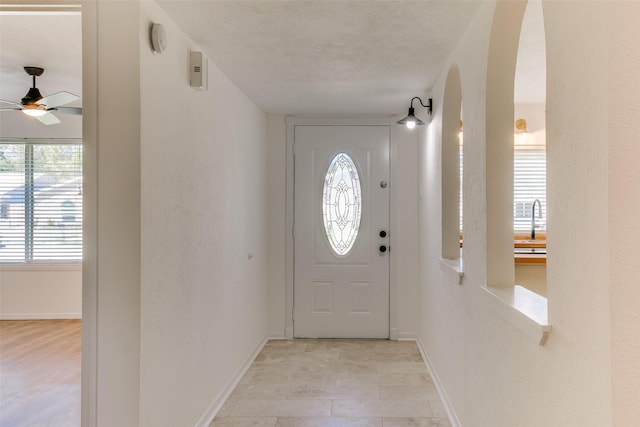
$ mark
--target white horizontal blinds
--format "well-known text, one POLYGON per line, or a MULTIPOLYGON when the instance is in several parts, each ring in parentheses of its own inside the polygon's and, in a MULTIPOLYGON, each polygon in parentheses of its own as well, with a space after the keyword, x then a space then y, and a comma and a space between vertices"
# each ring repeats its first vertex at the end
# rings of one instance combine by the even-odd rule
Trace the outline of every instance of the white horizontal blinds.
POLYGON ((25 182, 26 146, 22 144, 0 144, 0 262, 20 262, 25 260, 25 182))
MULTIPOLYGON (((51 144, 28 143, 24 144, 0 144, 0 150, 9 153, 23 152, 23 161, 12 165, 11 172, 0 170, 0 204, 9 204, 7 214, 0 219, 0 235, 3 241, 4 247, 0 247, 0 262, 63 261, 80 261, 82 256, 82 146, 78 144, 51 144)), ((0 166, 3 160, 0 156, 0 166)))
POLYGON ((32 260, 81 260, 82 248, 82 199, 81 146, 76 144, 65 144, 63 145, 33 145, 33 159, 32 164, 34 181, 33 202, 33 239, 32 260))
POLYGON ((533 203, 536 199, 540 200, 542 208, 542 218, 539 217, 539 211, 537 205, 535 214, 536 218, 537 231, 546 231, 546 153, 544 147, 530 147, 516 147, 514 153, 514 230, 530 232, 531 228, 532 207, 533 203))

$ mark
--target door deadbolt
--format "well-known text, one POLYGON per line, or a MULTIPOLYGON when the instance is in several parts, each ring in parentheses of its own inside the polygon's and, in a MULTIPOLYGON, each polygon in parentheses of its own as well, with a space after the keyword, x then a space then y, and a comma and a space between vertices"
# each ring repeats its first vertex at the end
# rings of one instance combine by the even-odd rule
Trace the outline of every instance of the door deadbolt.
POLYGON ((379 235, 381 238, 385 238, 387 236, 387 232, 385 230, 381 230, 379 234, 379 235))
POLYGON ((388 184, 387 183, 386 181, 381 181, 380 183, 380 187, 382 188, 386 188, 388 184))
POLYGON ((379 250, 381 253, 385 253, 387 250, 387 246, 385 245, 380 245, 379 250))

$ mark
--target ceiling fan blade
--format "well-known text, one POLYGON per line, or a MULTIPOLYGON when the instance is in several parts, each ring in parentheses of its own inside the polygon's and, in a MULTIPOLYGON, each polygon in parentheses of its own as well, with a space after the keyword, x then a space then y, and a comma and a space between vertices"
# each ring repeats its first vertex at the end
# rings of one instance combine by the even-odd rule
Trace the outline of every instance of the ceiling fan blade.
POLYGON ((1 107, 0 112, 5 111, 19 111, 22 109, 20 108, 2 108, 1 107))
POLYGON ((16 107, 22 108, 22 105, 11 101, 1 100, 0 99, 0 103, 10 104, 16 107))
POLYGON ((78 100, 79 98, 78 96, 65 91, 63 91, 45 97, 39 100, 36 104, 44 105, 48 108, 52 108, 72 102, 78 100))
POLYGON ((56 112, 67 114, 82 115, 82 108, 72 107, 56 107, 49 110, 58 111, 56 112))
POLYGON ((48 113, 41 116, 34 117, 37 119, 37 120, 46 125, 51 125, 60 123, 60 121, 57 117, 50 113, 48 113))

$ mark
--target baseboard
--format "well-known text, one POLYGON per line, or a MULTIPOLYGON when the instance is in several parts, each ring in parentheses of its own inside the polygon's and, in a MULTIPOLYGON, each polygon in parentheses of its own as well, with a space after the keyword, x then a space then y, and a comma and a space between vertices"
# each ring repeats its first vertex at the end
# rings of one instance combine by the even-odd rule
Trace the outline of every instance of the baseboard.
POLYGON ((279 332, 275 331, 273 332, 269 332, 267 335, 267 340, 283 340, 287 339, 284 332, 279 332))
POLYGON ((441 399, 452 427, 462 427, 453 407, 445 391, 433 366, 421 341, 420 338, 416 338, 416 342, 425 364, 441 399))
POLYGON ((59 320, 78 319, 82 319, 82 313, 34 313, 12 314, 0 313, 0 320, 59 320))
POLYGON ((399 334, 399 332, 397 328, 390 328, 389 335, 389 339, 392 340, 398 340, 399 334))
POLYGON ((417 339, 417 334, 414 332, 399 332, 397 340, 402 341, 416 341, 417 339))
POLYGON ((268 340, 268 338, 264 338, 258 345, 252 355, 246 359, 239 371, 230 379, 216 398, 212 402, 204 413, 195 425, 195 427, 208 427, 211 423, 227 399, 250 367, 256 357, 261 351, 268 340))

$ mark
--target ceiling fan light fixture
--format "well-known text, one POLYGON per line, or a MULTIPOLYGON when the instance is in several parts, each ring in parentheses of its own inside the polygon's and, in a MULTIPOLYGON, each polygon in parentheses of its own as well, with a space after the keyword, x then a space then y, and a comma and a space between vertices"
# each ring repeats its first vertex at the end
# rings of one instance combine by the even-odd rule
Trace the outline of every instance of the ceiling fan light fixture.
POLYGON ((31 104, 29 105, 24 105, 22 111, 25 114, 32 117, 39 117, 44 115, 48 113, 45 107, 40 105, 35 104, 31 104))
POLYGON ((21 101, 23 105, 35 104, 38 101, 43 98, 38 88, 34 87, 33 87, 28 90, 27 94, 23 97, 21 101))
POLYGON ((43 97, 36 85, 36 78, 44 73, 44 69, 40 67, 30 66, 25 66, 24 69, 27 74, 32 77, 32 86, 27 93, 22 99, 20 103, 8 101, 0 100, 0 105, 5 104, 11 105, 11 108, 0 108, 0 112, 11 111, 19 111, 28 116, 33 117, 42 124, 47 125, 53 125, 61 123, 59 119, 50 112, 54 112, 67 114, 82 115, 82 107, 62 107, 62 106, 80 99, 77 95, 64 91, 62 91, 43 97))

